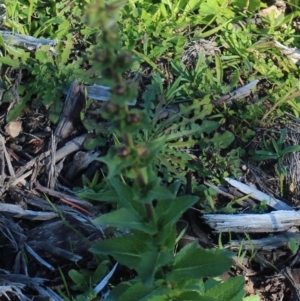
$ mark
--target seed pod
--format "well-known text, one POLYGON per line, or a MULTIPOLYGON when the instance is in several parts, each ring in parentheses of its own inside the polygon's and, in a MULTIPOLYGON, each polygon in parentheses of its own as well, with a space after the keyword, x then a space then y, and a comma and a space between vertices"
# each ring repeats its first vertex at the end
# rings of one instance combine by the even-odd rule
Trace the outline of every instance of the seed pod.
POLYGON ((124 85, 118 84, 114 87, 113 91, 117 96, 121 96, 125 94, 125 87, 123 86, 124 85))
POLYGON ((139 145, 138 146, 137 144, 136 149, 138 153, 141 157, 146 157, 148 154, 148 149, 146 147, 139 145))
POLYGON ((119 106, 114 103, 113 103, 109 101, 110 102, 106 102, 104 106, 104 111, 109 114, 113 114, 117 112, 119 108, 119 106))
POLYGON ((127 118, 128 123, 131 124, 136 124, 140 122, 141 121, 141 117, 140 114, 139 114, 136 112, 132 112, 131 114, 130 112, 127 118))
POLYGON ((119 55, 117 59, 117 64, 121 67, 127 67, 130 63, 131 65, 131 55, 130 55, 127 53, 123 53, 119 55))
POLYGON ((118 156, 122 158, 124 158, 128 157, 129 153, 128 148, 125 146, 120 146, 117 151, 118 156))
POLYGON ((104 52, 102 51, 95 51, 94 55, 93 60, 99 63, 103 63, 106 59, 106 56, 104 52))

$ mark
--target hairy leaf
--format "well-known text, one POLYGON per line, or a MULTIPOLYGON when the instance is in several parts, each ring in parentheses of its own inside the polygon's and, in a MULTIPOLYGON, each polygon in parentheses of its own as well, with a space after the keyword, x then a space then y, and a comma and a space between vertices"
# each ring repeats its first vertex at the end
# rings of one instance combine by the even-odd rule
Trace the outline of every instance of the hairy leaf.
POLYGON ((157 229, 151 225, 143 221, 141 216, 134 211, 124 208, 122 208, 106 214, 104 214, 97 218, 92 221, 95 223, 103 226, 107 226, 107 225, 115 227, 121 230, 134 229, 139 230, 148 234, 155 234, 157 231, 157 229))
POLYGON ((174 260, 174 257, 172 251, 173 250, 167 251, 152 250, 143 254, 143 258, 144 258, 140 263, 140 264, 136 269, 142 281, 145 285, 150 285, 153 283, 155 274, 159 268, 167 264, 168 264, 174 260))
POLYGON ((216 301, 242 301, 244 297, 244 286, 245 284, 244 277, 240 276, 236 277, 234 277, 230 278, 226 281, 214 287, 206 292, 203 296, 211 297, 216 301))
POLYGON ((193 243, 184 247, 176 256, 175 263, 173 269, 166 278, 170 281, 181 281, 181 279, 191 279, 206 277, 214 277, 219 275, 229 269, 232 264, 232 260, 227 256, 230 254, 223 251, 217 250, 207 250, 199 249, 195 243, 193 243))
POLYGON ((109 301, 120 301, 118 300, 127 301, 135 301, 162 300, 160 301, 167 300, 168 295, 173 290, 163 285, 157 285, 145 286, 140 282, 132 283, 126 282, 128 283, 123 283, 113 288, 113 289, 106 300, 109 301))
POLYGON ((90 251, 96 254, 105 254, 110 255, 116 259, 119 263, 127 266, 132 269, 135 269, 140 263, 142 259, 144 254, 152 250, 151 242, 152 240, 150 236, 145 234, 142 239, 141 237, 131 235, 120 237, 108 239, 98 242, 90 248, 90 251))
MULTIPOLYGON (((178 221, 178 220, 182 215, 185 211, 198 201, 198 197, 192 196, 183 196, 176 198, 176 199, 169 202, 168 203, 168 207, 165 212, 159 212, 158 217, 159 215, 159 218, 158 223, 160 228, 168 227, 170 225, 178 221)), ((157 212, 161 209, 159 208, 158 207, 157 212)))

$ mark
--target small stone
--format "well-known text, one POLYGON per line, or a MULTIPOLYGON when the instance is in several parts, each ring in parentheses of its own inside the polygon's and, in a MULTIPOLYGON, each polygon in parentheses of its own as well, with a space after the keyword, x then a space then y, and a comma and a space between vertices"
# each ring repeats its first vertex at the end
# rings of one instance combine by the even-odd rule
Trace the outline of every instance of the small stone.
POLYGON ((243 164, 241 167, 242 171, 246 172, 248 169, 248 168, 246 164, 243 164))

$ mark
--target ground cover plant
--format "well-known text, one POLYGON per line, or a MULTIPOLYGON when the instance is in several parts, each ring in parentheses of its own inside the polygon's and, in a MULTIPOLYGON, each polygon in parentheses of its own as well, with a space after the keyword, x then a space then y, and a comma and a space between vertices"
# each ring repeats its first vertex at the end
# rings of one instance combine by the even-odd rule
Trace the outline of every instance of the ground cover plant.
MULTIPOLYGON (((59 279, 62 286, 55 288, 65 300, 107 299, 112 300, 258 300, 275 300, 283 296, 287 301, 291 292, 283 285, 279 290, 268 291, 262 287, 270 284, 258 277, 261 287, 252 288, 256 281, 247 279, 246 286, 243 271, 249 276, 242 263, 247 259, 252 271, 262 270, 268 275, 273 275, 283 267, 298 250, 298 242, 292 238, 284 252, 276 259, 252 249, 244 252, 242 243, 238 252, 225 250, 224 245, 233 239, 232 233, 214 234, 199 217, 204 213, 268 212, 270 208, 264 203, 246 203, 248 196, 238 195, 233 199, 224 201, 217 193, 213 185, 225 185, 224 177, 231 177, 256 184, 262 189, 293 203, 299 197, 297 173, 291 166, 297 167, 297 156, 300 142, 290 133, 299 123, 300 101, 298 56, 278 45, 299 48, 299 14, 297 1, 252 1, 242 0, 158 1, 138 0, 120 1, 8 1, 2 2, 2 29, 39 38, 57 39, 57 44, 31 48, 15 45, 1 37, 1 83, 2 99, 0 110, 3 114, 1 126, 6 133, 9 149, 16 151, 18 145, 31 146, 31 151, 23 159, 33 159, 43 148, 47 150, 48 135, 44 142, 37 139, 39 130, 47 125, 54 130, 61 117, 65 96, 72 82, 76 79, 86 85, 98 84, 110 87, 110 95, 107 102, 100 103, 86 97, 78 113, 76 127, 70 136, 90 132, 82 151, 97 151, 90 166, 94 166, 93 172, 79 175, 68 184, 66 179, 75 157, 70 156, 56 172, 62 176, 52 188, 60 189, 62 183, 96 208, 101 208, 93 222, 105 232, 106 238, 89 244, 93 262, 80 261, 75 264, 57 264, 55 272, 43 274, 46 278, 59 279), (7 122, 29 120, 24 129, 36 140, 12 139, 6 130, 7 122), (189 236, 191 229, 194 234, 192 243, 182 243, 189 236), (107 284, 100 284, 107 274, 111 275, 107 284), (238 89, 254 82, 249 91, 238 89), (34 124, 30 114, 39 120, 34 124)), ((16 167, 23 164, 14 153, 10 153, 16 167)), ((33 276, 43 273, 34 265, 30 270, 33 276)), ((251 242, 250 234, 244 233, 243 239, 251 242)), ((26 230, 30 230, 32 225, 25 222, 26 230)), ((40 175, 39 182, 47 183, 40 175)), ((66 217, 60 212, 61 221, 66 217)))

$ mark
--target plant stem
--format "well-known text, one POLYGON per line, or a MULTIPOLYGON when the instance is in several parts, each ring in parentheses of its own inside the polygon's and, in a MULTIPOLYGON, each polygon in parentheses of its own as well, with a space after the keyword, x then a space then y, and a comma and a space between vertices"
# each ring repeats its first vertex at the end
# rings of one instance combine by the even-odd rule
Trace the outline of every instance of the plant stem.
POLYGON ((152 203, 147 203, 145 204, 144 204, 147 217, 149 222, 154 224, 155 223, 155 219, 153 207, 152 203))
POLYGON ((127 133, 124 133, 123 136, 124 142, 127 147, 132 148, 134 145, 132 135, 127 133))
MULTIPOLYGON (((151 223, 155 223, 155 219, 153 207, 152 202, 150 203, 145 203, 144 205, 148 221, 151 223)), ((144 177, 140 169, 136 169, 136 181, 139 187, 142 188, 146 188, 146 182, 144 177)))

